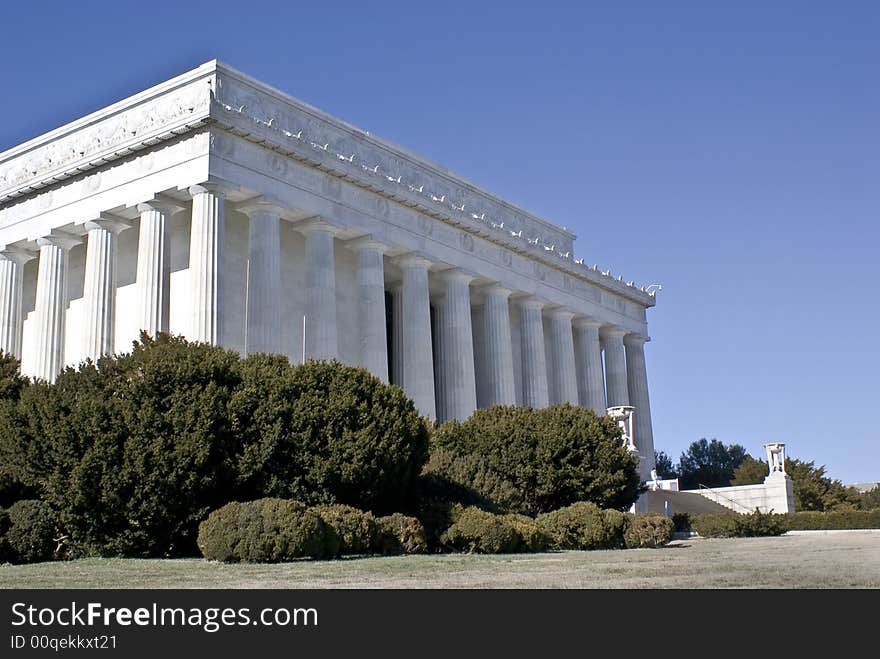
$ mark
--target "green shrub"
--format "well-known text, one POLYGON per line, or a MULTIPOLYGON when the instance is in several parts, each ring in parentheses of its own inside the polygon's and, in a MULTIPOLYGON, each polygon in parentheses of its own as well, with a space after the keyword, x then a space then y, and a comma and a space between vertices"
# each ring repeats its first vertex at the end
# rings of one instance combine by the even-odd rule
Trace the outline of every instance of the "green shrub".
POLYGON ((339 535, 325 523, 318 512, 296 501, 267 498, 244 503, 232 502, 211 513, 199 526, 198 545, 205 559, 227 562, 280 562, 303 557, 318 558, 328 558, 337 555, 339 548, 339 535))
POLYGON ((578 501, 590 501, 606 508, 626 508, 637 498, 640 484, 636 458, 625 450, 620 440, 620 430, 610 418, 598 416, 590 410, 565 404, 538 409, 498 406, 476 411, 466 422, 449 421, 437 429, 428 473, 443 477, 475 492, 496 506, 511 512, 532 515, 556 509, 578 501))
POLYGON ((602 510, 591 502, 578 502, 564 508, 540 515, 537 519, 538 524, 551 539, 553 548, 561 549, 590 550, 622 547, 625 518, 624 514, 615 510, 602 510))
POLYGON ((503 515, 504 520, 512 526, 520 538, 521 543, 519 551, 534 552, 547 551, 552 545, 552 540, 535 519, 524 515, 512 514, 503 515))
POLYGON ((26 463, 30 481, 40 486, 41 497, 55 508, 77 554, 156 556, 194 554, 197 525, 208 513, 234 497, 236 440, 230 431, 227 408, 239 379, 236 371, 239 358, 234 352, 165 336, 156 340, 145 338, 130 354, 102 358, 97 365, 89 364, 62 372, 54 385, 38 382, 21 391, 20 412, 23 422, 21 457, 26 463))
POLYGON ((12 505, 8 510, 8 528, 5 537, 10 557, 14 562, 25 563, 48 561, 54 557, 58 528, 57 517, 47 503, 37 500, 21 500, 12 505))
POLYGON ((377 532, 375 537, 374 552, 385 555, 406 554, 420 554, 428 552, 428 547, 424 528, 421 522, 416 518, 403 515, 399 513, 395 513, 389 516, 380 517, 376 519, 377 532))
POLYGON ((826 512, 810 511, 798 512, 785 515, 784 522, 788 530, 827 530, 850 529, 880 529, 880 509, 867 511, 861 510, 845 510, 826 512))
POLYGON ((345 366, 336 362, 309 361, 303 365, 290 367, 284 358, 256 355, 244 360, 241 365, 242 383, 230 401, 231 425, 245 447, 239 462, 239 478, 243 496, 273 496, 296 499, 311 505, 335 503, 348 504, 362 509, 389 513, 404 509, 427 457, 429 432, 427 424, 401 389, 384 383, 364 369, 345 366))
POLYGON ((461 551, 480 553, 512 553, 520 550, 523 545, 523 541, 513 524, 504 516, 491 513, 475 507, 471 507, 462 511, 456 520, 446 531, 442 537, 443 544, 450 549, 461 551))
POLYGON ((685 512, 681 512, 672 514, 672 519, 675 532, 691 532, 691 517, 689 513, 685 512))
POLYGON ((673 520, 661 515, 639 514, 627 514, 623 537, 625 546, 629 548, 649 548, 662 547, 671 541, 674 528, 673 520))
POLYGON ((7 540, 7 533, 10 525, 8 511, 4 508, 0 507, 0 564, 10 562, 13 560, 13 556, 7 540))
POLYGON ((236 353, 164 335, 152 340, 143 334, 130 355, 111 356, 64 371, 54 384, 4 379, 3 361, 0 357, 0 397, 0 496, 10 501, 26 496, 45 500, 57 511, 76 555, 174 556, 195 554, 199 521, 231 500, 252 500, 268 496, 297 499, 309 505, 342 503, 365 509, 391 512, 404 509, 427 456, 428 427, 403 392, 359 369, 317 361, 294 367, 282 356, 255 355, 242 360, 236 353))
POLYGON ((703 537, 754 537, 782 535, 787 529, 785 516, 771 513, 762 513, 757 510, 750 514, 727 513, 694 515, 690 517, 691 529, 703 537))
POLYGON ((375 544, 378 530, 375 517, 371 514, 343 504, 315 506, 313 510, 319 514, 322 519, 339 537, 339 554, 345 555, 370 553, 375 544))

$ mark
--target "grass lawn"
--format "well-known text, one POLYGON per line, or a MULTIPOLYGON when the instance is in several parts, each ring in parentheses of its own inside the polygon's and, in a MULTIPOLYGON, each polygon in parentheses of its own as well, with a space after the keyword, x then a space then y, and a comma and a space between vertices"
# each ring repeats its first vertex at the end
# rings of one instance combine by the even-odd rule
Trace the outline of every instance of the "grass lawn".
POLYGON ((441 555, 353 558, 331 561, 304 561, 282 564, 217 564, 198 559, 154 560, 120 559, 92 559, 18 566, 0 565, 0 588, 474 588, 880 588, 880 533, 856 532, 840 534, 817 534, 745 539, 695 539, 674 542, 666 548, 653 550, 627 550, 506 555, 441 555))

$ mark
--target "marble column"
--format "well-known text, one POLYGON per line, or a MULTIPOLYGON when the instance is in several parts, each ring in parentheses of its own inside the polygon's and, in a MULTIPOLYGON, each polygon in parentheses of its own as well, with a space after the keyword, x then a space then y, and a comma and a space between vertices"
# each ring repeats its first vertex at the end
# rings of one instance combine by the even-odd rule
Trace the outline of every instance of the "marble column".
POLYGON ((402 283, 397 282, 393 285, 391 290, 392 294, 392 348, 391 364, 392 368, 391 379, 392 383, 403 388, 404 379, 403 356, 403 290, 402 283))
POLYGON ((516 405, 516 399, 510 319, 509 298, 511 291, 496 285, 485 288, 484 326, 485 330, 487 379, 490 405, 516 405))
POLYGON ((221 333, 223 293, 221 289, 225 232, 225 194, 212 184, 192 186, 189 191, 193 198, 189 266, 192 315, 190 340, 218 345, 221 339, 221 333))
POLYGON ((623 341, 626 331, 619 328, 605 326, 600 331, 600 341, 605 357, 605 375, 607 398, 608 407, 625 406, 630 405, 627 381, 627 374, 623 341))
POLYGON ((97 362, 100 357, 112 353, 115 347, 116 297, 116 235, 129 226, 123 222, 115 219, 100 219, 85 223, 84 228, 88 231, 86 249, 83 300, 82 357, 97 362))
POLYGON ((319 220, 310 220, 296 226, 297 230, 305 235, 305 280, 306 286, 305 337, 306 358, 331 360, 338 358, 334 237, 338 230, 332 224, 319 220))
POLYGON ((599 332, 602 322, 586 318, 579 318, 574 321, 574 337, 579 401, 580 405, 591 409, 599 415, 606 415, 607 409, 599 332))
POLYGON ((624 338, 627 368, 627 381, 630 404, 635 407, 633 422, 633 430, 634 440, 640 456, 639 468, 642 480, 650 480, 651 472, 655 468, 653 437, 644 347, 647 338, 636 334, 628 334, 624 338))
POLYGON ((476 409, 476 383, 471 313, 470 290, 469 286, 474 277, 457 269, 442 272, 441 278, 445 286, 442 320, 439 324, 442 344, 444 345, 442 367, 444 371, 446 418, 462 421, 471 416, 476 409))
POLYGON ((278 354, 284 352, 281 340, 281 259, 280 236, 281 208, 265 201, 256 201, 243 206, 238 209, 249 217, 249 232, 246 299, 245 348, 247 354, 262 353, 278 354))
POLYGON ((39 260, 36 292, 35 309, 37 322, 34 369, 32 375, 36 378, 54 382, 64 365, 65 316, 68 303, 67 272, 68 250, 80 241, 80 237, 58 233, 36 240, 39 247, 39 260))
POLYGON ((573 313, 564 309, 555 309, 550 313, 552 358, 552 369, 554 381, 554 388, 558 403, 570 403, 574 405, 578 405, 578 390, 572 326, 573 313))
POLYGON ((384 255, 389 247, 366 236, 346 245, 355 251, 357 258, 357 273, 358 314, 360 323, 360 364, 369 371, 384 382, 388 382, 388 365, 385 298, 384 255))
POLYGON ((139 328, 152 337, 169 331, 170 299, 170 250, 169 241, 170 231, 168 225, 171 215, 182 207, 162 202, 152 201, 136 206, 140 216, 137 255, 136 286, 138 299, 138 316, 139 328))
POLYGON ((408 396, 412 399, 420 413, 431 421, 436 419, 431 328, 428 276, 429 261, 416 255, 407 255, 398 260, 403 277, 401 308, 403 369, 403 387, 408 396))
POLYGON ((549 397, 542 311, 545 305, 543 301, 530 297, 520 301, 522 348, 522 372, 523 406, 535 408, 541 408, 549 405, 549 397))
POLYGON ((0 349, 5 354, 21 359, 22 333, 23 323, 22 308, 23 270, 26 262, 35 257, 33 253, 14 247, 8 247, 0 252, 0 349))

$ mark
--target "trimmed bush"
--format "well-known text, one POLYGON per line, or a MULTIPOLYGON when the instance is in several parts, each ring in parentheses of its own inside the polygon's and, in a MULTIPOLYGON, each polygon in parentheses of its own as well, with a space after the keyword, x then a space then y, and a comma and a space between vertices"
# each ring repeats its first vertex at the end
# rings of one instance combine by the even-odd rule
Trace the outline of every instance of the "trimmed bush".
POLYGON ((620 430, 610 418, 598 416, 590 410, 565 404, 540 409, 500 406, 478 410, 465 422, 448 421, 434 433, 434 445, 427 473, 443 477, 475 492, 496 506, 509 512, 532 515, 553 510, 578 501, 589 501, 606 508, 626 508, 637 498, 640 484, 636 457, 627 452, 620 441, 620 430))
POLYGON ((562 549, 583 550, 617 548, 623 546, 623 534, 625 522, 625 514, 615 510, 602 510, 591 502, 578 502, 564 508, 540 515, 537 519, 538 524, 551 539, 553 548, 562 549))
POLYGON ((634 514, 627 514, 623 537, 625 546, 629 548, 651 548, 662 547, 671 541, 674 528, 674 524, 672 520, 662 515, 634 514))
POLYGON ((533 552, 539 552, 548 550, 552 545, 552 540, 535 519, 524 515, 508 514, 503 517, 514 529, 520 538, 521 542, 520 551, 533 552))
POLYGON ((753 513, 749 514, 726 513, 722 514, 708 514, 694 515, 690 517, 691 529, 703 537, 717 538, 732 537, 748 537, 779 536, 787 530, 785 515, 779 515, 771 513, 762 513, 757 510, 753 513))
POLYGON ((827 530, 850 529, 880 529, 880 509, 867 511, 861 510, 834 511, 828 512, 806 511, 784 515, 784 524, 788 530, 827 530))
POLYGON ((526 516, 513 514, 498 515, 473 507, 457 511, 454 522, 442 536, 443 545, 448 549, 481 553, 506 553, 540 551, 546 550, 550 545, 550 539, 534 519, 526 516))
POLYGON ((375 517, 371 514, 343 504, 317 506, 312 508, 322 519, 339 537, 339 555, 370 553, 375 544, 378 530, 375 517))
POLYGON ((283 357, 256 355, 242 361, 240 370, 242 382, 230 401, 230 424, 244 446, 238 465, 239 485, 242 497, 271 496, 296 499, 310 505, 341 503, 367 510, 391 513, 405 508, 428 454, 429 429, 412 402, 399 387, 387 385, 364 369, 347 366, 335 362, 309 361, 303 365, 291 367, 283 357))
POLYGON ((406 554, 422 554, 428 552, 428 547, 424 527, 418 519, 396 513, 389 516, 380 517, 376 519, 377 532, 375 537, 374 552, 385 555, 406 554))
POLYGON ((316 510, 306 508, 301 502, 271 498, 242 503, 234 501, 213 512, 199 526, 198 545, 205 559, 227 562, 280 562, 303 557, 318 558, 328 558, 337 555, 339 548, 339 535, 327 525, 316 510))
POLYGON ((475 507, 471 507, 464 510, 442 536, 442 542, 448 548, 460 551, 479 553, 513 553, 519 550, 522 545, 522 540, 513 524, 503 516, 490 513, 475 507))
POLYGON ((5 539, 11 561, 21 563, 31 563, 51 560, 55 554, 57 527, 57 517, 48 504, 37 500, 21 500, 12 505, 7 511, 8 521, 8 529, 5 535, 5 539))
POLYGON ((689 513, 685 512, 681 512, 672 514, 672 519, 675 532, 691 532, 691 517, 689 513))

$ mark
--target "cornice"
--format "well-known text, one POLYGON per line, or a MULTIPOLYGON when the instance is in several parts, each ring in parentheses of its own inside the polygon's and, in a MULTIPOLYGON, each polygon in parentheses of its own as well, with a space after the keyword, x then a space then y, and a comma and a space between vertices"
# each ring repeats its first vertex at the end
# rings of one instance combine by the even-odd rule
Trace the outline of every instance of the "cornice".
POLYGON ((10 149, 0 154, 0 203, 22 196, 174 137, 208 122, 216 62, 210 62, 200 67, 10 149))
POLYGON ((572 257, 573 233, 492 194, 424 158, 348 124, 215 60, 0 154, 0 203, 18 198, 208 124, 216 124, 231 133, 309 165, 484 238, 647 308, 655 305, 655 297, 642 288, 572 257))

